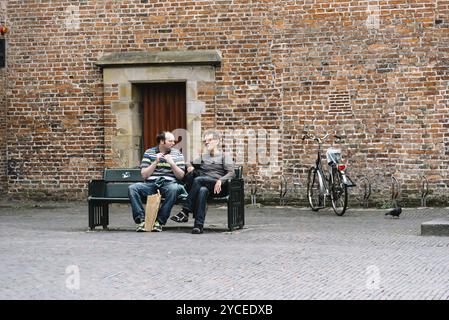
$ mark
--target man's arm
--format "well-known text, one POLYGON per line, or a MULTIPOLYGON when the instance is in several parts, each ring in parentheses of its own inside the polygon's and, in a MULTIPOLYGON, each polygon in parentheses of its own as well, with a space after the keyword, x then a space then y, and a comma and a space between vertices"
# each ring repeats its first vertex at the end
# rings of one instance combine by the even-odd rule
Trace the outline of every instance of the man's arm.
MULTIPOLYGON (((154 162, 153 163, 152 161, 150 166, 144 167, 141 170, 141 174, 144 180, 145 180, 151 176, 156 168, 158 163, 160 162, 161 157, 163 157, 163 155, 162 153, 158 153, 157 155, 156 153, 156 158, 154 162)), ((144 162, 150 162, 149 158, 146 158, 144 162)))
POLYGON ((151 176, 156 168, 157 164, 157 162, 154 162, 149 166, 141 169, 141 174, 144 180, 151 176))
POLYGON ((222 163, 226 173, 225 175, 218 179, 214 187, 214 192, 215 194, 219 194, 221 192, 221 188, 222 184, 223 183, 230 179, 234 178, 235 174, 234 169, 234 165, 232 159, 230 156, 231 155, 223 154, 222 163))
POLYGON ((223 182, 227 182, 226 181, 235 177, 234 164, 232 158, 229 154, 224 154, 223 157, 223 165, 224 169, 226 172, 226 174, 222 177, 219 179, 223 182))
MULTIPOLYGON (((178 166, 174 161, 171 155, 167 154, 169 155, 165 155, 165 159, 170 165, 174 174, 178 180, 182 180, 184 178, 185 172, 185 171, 178 166)), ((182 166, 185 167, 185 165, 182 166)))

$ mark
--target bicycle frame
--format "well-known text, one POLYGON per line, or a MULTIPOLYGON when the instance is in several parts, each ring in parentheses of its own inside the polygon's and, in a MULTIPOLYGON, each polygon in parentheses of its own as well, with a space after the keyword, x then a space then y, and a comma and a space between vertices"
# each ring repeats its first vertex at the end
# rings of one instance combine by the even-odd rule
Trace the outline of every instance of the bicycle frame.
POLYGON ((329 178, 326 175, 324 171, 322 163, 321 147, 321 143, 322 142, 318 141, 319 142, 318 146, 317 157, 316 161, 315 166, 317 170, 319 179, 320 179, 319 183, 320 187, 320 194, 323 196, 327 196, 329 193, 329 183, 330 177, 333 173, 329 172, 329 178))
MULTIPOLYGON (((340 216, 344 214, 347 208, 348 200, 348 187, 355 186, 346 174, 346 165, 341 163, 341 149, 327 148, 326 155, 327 174, 323 165, 322 146, 323 141, 330 135, 328 133, 322 138, 306 135, 302 139, 310 138, 318 142, 318 147, 315 165, 310 168, 308 172, 307 193, 309 203, 313 211, 317 211, 325 207, 326 199, 330 199, 335 213, 340 216)), ((333 135, 336 139, 340 140, 341 136, 333 135)))
MULTIPOLYGON (((327 134, 322 138, 313 137, 313 140, 318 142, 317 159, 316 158, 315 168, 317 169, 320 182, 320 194, 324 196, 330 196, 330 184, 332 184, 334 180, 332 168, 336 165, 334 164, 328 164, 328 175, 326 175, 323 168, 322 161, 321 146, 324 140, 330 136, 327 134)), ((338 136, 333 136, 338 139, 342 138, 338 136)), ((308 135, 303 137, 303 140, 309 136, 308 135)))

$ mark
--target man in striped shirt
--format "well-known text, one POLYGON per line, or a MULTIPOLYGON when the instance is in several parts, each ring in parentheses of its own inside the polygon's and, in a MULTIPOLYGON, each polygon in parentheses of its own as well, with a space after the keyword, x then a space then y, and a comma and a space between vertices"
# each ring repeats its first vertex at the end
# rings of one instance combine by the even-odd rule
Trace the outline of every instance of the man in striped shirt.
POLYGON ((145 231, 145 210, 142 203, 141 198, 150 195, 157 193, 158 188, 164 200, 161 205, 152 231, 162 231, 162 225, 165 225, 172 208, 178 197, 184 190, 180 181, 184 178, 185 170, 185 162, 184 157, 178 149, 172 148, 175 143, 173 134, 169 132, 162 132, 155 137, 158 145, 145 151, 141 164, 141 173, 146 182, 132 184, 129 188, 129 196, 131 203, 133 218, 137 226, 137 232, 145 231))

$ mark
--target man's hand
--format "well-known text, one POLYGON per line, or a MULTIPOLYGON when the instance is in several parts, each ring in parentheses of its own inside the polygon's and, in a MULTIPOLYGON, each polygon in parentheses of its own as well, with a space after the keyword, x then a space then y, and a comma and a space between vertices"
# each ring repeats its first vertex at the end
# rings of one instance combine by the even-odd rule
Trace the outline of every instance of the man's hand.
POLYGON ((169 154, 165 155, 164 157, 168 164, 169 163, 171 165, 175 165, 175 161, 174 163, 172 156, 169 154))
POLYGON ((214 187, 214 192, 215 194, 219 194, 221 191, 221 187, 222 183, 221 180, 217 180, 217 181, 214 187))
POLYGON ((193 171, 194 169, 194 167, 193 166, 189 166, 188 168, 187 166, 187 172, 189 173, 193 171))
POLYGON ((156 164, 160 162, 161 158, 164 158, 164 154, 162 153, 158 153, 157 155, 156 153, 156 158, 155 162, 156 164))

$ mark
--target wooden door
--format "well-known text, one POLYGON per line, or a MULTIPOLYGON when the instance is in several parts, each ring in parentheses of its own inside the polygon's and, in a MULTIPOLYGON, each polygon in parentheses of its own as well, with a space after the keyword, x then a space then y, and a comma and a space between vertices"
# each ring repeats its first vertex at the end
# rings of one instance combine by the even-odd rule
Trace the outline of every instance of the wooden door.
MULTIPOLYGON (((176 129, 186 129, 186 87, 185 83, 155 83, 143 86, 143 115, 144 119, 143 128, 143 136, 144 150, 157 145, 156 140, 156 135, 162 131, 172 131, 176 129)), ((175 136, 177 142, 179 138, 175 136)))

